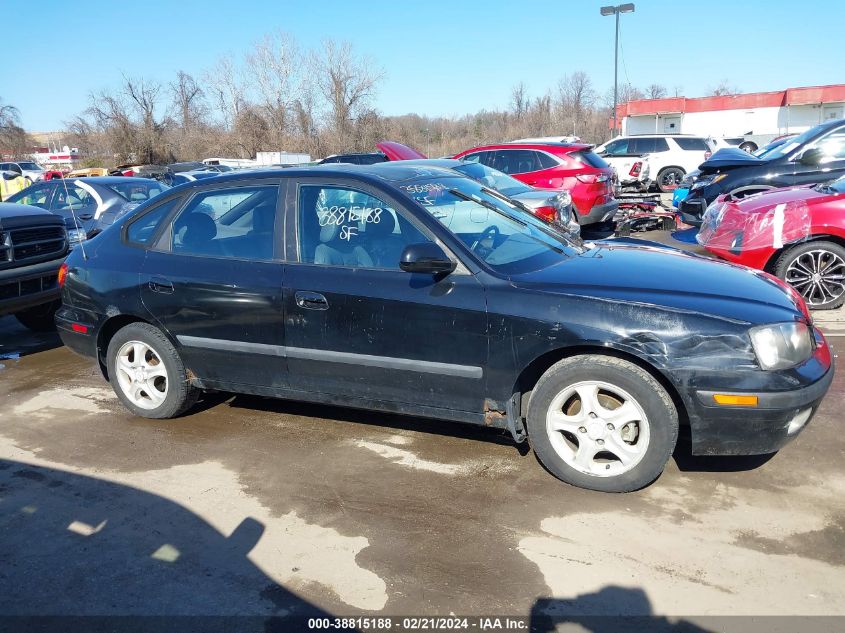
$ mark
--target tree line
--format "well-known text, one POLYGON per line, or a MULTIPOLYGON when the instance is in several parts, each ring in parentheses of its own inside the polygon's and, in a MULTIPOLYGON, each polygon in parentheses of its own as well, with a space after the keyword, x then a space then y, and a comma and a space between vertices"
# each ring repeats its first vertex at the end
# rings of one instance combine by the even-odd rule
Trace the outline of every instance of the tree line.
MULTIPOLYGON (((217 156, 253 158, 258 151, 305 152, 316 158, 339 152, 374 151, 375 143, 386 138, 408 144, 433 157, 452 154, 478 144, 538 136, 574 135, 589 143, 604 143, 611 133, 613 90, 599 91, 587 73, 578 70, 564 76, 544 94, 531 96, 522 81, 512 86, 508 106, 455 117, 416 115, 385 116, 374 108, 384 73, 374 61, 358 54, 350 43, 327 40, 317 49, 302 48, 290 34, 275 32, 252 45, 244 54, 223 56, 213 66, 196 75, 181 70, 168 82, 124 75, 119 85, 89 93, 87 108, 67 121, 62 143, 80 149, 88 164, 112 165, 126 162, 163 163, 217 156)), ((0 150, 17 153, 30 142, 20 127, 17 110, 0 102, 0 150)), ((656 83, 641 90, 625 83, 619 89, 619 101, 667 96, 667 89, 656 83)), ((728 90, 726 81, 717 90, 728 90)))

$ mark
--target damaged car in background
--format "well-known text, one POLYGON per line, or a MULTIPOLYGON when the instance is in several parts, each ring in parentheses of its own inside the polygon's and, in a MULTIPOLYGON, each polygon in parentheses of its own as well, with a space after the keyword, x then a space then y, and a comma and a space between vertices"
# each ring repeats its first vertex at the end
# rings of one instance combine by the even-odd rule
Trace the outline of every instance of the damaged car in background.
POLYGON ((87 258, 76 248, 62 267, 62 306, 55 318, 64 344, 95 361, 125 407, 139 417, 172 418, 189 411, 204 390, 246 393, 443 419, 509 431, 516 442, 528 441, 546 469, 566 483, 616 493, 641 488, 659 476, 675 448, 680 424, 689 424, 694 455, 771 454, 789 442, 808 424, 828 390, 834 373, 831 351, 798 292, 769 274, 681 252, 626 242, 580 244, 517 208, 493 189, 448 169, 391 162, 371 166, 337 165, 232 173, 175 187, 118 220, 86 246, 87 258))
POLYGON ((727 260, 772 273, 795 288, 812 309, 833 309, 845 304, 845 175, 837 180, 813 186, 786 188, 738 199, 727 195, 721 196, 707 208, 697 239, 707 250, 727 260))

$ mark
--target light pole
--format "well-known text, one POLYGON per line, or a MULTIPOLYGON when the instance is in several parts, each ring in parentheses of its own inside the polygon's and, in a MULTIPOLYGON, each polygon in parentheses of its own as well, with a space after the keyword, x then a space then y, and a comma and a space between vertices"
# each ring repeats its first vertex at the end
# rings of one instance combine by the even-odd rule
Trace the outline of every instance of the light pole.
POLYGON ((617 133, 618 127, 617 100, 618 102, 618 47, 619 25, 619 14, 634 12, 636 6, 632 3, 626 3, 614 6, 607 6, 601 7, 600 12, 602 16, 606 16, 615 15, 615 42, 614 65, 614 89, 613 118, 614 122, 613 129, 614 137, 617 133))

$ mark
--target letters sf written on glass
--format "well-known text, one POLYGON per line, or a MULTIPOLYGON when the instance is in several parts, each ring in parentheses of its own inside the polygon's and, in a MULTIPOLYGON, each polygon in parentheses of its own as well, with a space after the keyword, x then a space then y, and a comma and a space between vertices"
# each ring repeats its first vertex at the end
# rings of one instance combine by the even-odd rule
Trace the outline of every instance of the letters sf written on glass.
POLYGON ((372 224, 379 223, 384 210, 379 207, 370 207, 355 205, 349 207, 336 205, 324 209, 319 218, 319 225, 323 227, 329 225, 337 225, 341 227, 338 237, 343 240, 349 241, 359 233, 357 223, 372 224))

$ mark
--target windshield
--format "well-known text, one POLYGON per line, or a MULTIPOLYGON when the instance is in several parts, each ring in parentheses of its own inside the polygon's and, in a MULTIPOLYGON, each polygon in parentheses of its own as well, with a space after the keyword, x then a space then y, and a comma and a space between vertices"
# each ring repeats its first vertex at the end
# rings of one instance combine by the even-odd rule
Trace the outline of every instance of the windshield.
POLYGON ((423 180, 400 187, 489 266, 502 274, 516 274, 547 267, 577 253, 577 248, 564 237, 547 228, 543 222, 513 206, 476 181, 463 178, 446 177, 423 180))
POLYGON ((479 182, 508 196, 516 195, 530 191, 531 187, 512 177, 499 171, 478 163, 471 163, 467 162, 455 167, 453 169, 479 182))
POLYGON ((818 134, 818 125, 792 138, 786 139, 786 142, 772 148, 761 154, 759 158, 773 159, 783 157, 805 143, 818 134))
POLYGON ((106 185, 107 188, 131 202, 142 202, 154 197, 171 187, 167 184, 158 181, 142 182, 134 181, 136 182, 117 183, 106 185))
POLYGON ((19 167, 24 170, 37 171, 44 171, 40 166, 33 162, 18 162, 19 167))

